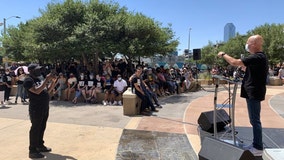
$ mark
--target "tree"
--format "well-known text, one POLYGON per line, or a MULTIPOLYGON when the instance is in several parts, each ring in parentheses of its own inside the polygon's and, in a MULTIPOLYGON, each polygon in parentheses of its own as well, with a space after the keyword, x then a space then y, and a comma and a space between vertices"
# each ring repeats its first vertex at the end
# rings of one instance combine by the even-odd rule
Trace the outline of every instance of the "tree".
POLYGON ((77 0, 67 0, 62 3, 49 3, 45 9, 41 11, 41 16, 27 22, 19 27, 19 31, 23 36, 17 38, 25 40, 21 47, 15 45, 16 41, 14 41, 16 34, 12 34, 7 39, 13 47, 9 52, 14 58, 18 55, 23 55, 22 59, 28 59, 42 63, 60 61, 70 58, 77 59, 87 65, 91 60, 96 66, 98 63, 98 59, 106 57, 118 52, 123 53, 127 57, 130 62, 140 56, 152 56, 157 53, 164 55, 171 53, 176 50, 178 43, 172 30, 170 25, 163 27, 161 23, 157 22, 141 13, 136 13, 128 12, 126 7, 121 7, 116 3, 106 3, 95 0, 84 2, 77 0), (13 53, 14 50, 19 50, 18 54, 13 53))
MULTIPOLYGON (((248 55, 246 51, 245 50, 245 45, 247 40, 249 36, 257 34, 261 35, 264 39, 263 50, 266 54, 268 58, 270 65, 273 66, 279 63, 283 63, 284 57, 283 53, 284 51, 284 25, 282 24, 266 24, 259 26, 250 31, 248 31, 246 35, 241 35, 237 33, 236 37, 235 37, 231 39, 226 43, 217 43, 218 47, 216 49, 216 55, 218 51, 224 51, 228 53, 230 53, 231 56, 236 58, 240 58, 242 54, 246 56, 248 55)), ((202 57, 206 57, 202 60, 202 62, 207 64, 211 64, 212 62, 209 55, 208 50, 210 51, 212 48, 211 49, 212 44, 210 43, 202 49, 202 57)), ((228 65, 222 61, 223 62, 217 61, 216 62, 220 65, 228 65)))

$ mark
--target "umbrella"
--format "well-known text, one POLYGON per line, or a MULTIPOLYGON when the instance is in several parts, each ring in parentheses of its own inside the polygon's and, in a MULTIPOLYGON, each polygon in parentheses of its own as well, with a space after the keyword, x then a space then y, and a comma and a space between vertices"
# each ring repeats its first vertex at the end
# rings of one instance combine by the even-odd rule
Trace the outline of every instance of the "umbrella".
POLYGON ((26 66, 20 66, 15 70, 14 71, 16 76, 18 72, 18 69, 23 68, 25 73, 28 74, 29 72, 28 71, 28 67, 26 66))

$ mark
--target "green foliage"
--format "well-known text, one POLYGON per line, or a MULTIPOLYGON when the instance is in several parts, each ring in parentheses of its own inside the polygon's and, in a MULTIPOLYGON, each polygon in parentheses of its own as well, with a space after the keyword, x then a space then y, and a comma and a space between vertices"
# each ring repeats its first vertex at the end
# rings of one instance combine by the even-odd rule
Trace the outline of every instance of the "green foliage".
POLYGON ((124 54, 131 58, 135 58, 139 56, 150 56, 156 53, 166 54, 175 50, 179 42, 174 39, 174 34, 170 26, 162 28, 161 24, 146 16, 141 13, 134 13, 128 12, 126 7, 121 7, 116 3, 112 2, 108 3, 95 0, 86 1, 74 0, 67 0, 61 3, 49 3, 45 9, 40 10, 42 15, 23 24, 19 25, 19 28, 14 30, 10 29, 8 31, 10 36, 5 37, 7 52, 14 60, 19 59, 43 62, 52 62, 66 60, 71 57, 87 63, 93 59, 95 54, 96 58, 107 56, 112 56, 113 52, 119 52, 124 54))
POLYGON ((227 66, 228 64, 222 59, 217 59, 213 57, 216 56, 219 51, 224 51, 229 54, 233 57, 238 58, 240 58, 242 54, 246 56, 249 54, 245 51, 245 45, 248 37, 252 35, 258 34, 262 36, 264 40, 263 51, 267 54, 269 61, 270 65, 274 65, 279 63, 283 63, 284 57, 284 25, 282 24, 264 24, 264 25, 257 27, 254 29, 250 31, 248 31, 246 35, 241 35, 237 33, 235 37, 231 39, 226 43, 218 43, 214 46, 211 42, 206 46, 202 49, 202 63, 212 65, 216 64, 222 66, 227 66), (213 55, 210 53, 214 53, 213 55), (214 61, 211 60, 214 59, 214 61))

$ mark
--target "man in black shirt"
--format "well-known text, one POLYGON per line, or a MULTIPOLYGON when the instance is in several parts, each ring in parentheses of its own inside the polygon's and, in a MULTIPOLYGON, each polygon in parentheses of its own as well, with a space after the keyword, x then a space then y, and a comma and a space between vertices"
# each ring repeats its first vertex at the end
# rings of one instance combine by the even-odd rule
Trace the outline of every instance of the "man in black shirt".
POLYGON ((55 84, 56 78, 53 74, 48 74, 43 82, 38 78, 41 76, 41 72, 40 68, 42 68, 36 64, 30 64, 28 67, 29 74, 25 79, 23 83, 24 88, 27 90, 29 97, 29 113, 31 122, 31 126, 29 134, 29 158, 42 158, 45 156, 39 152, 50 152, 51 148, 46 147, 44 144, 43 138, 47 120, 49 115, 49 95, 48 91, 50 91, 54 88, 55 84))
POLYGON ((139 66, 138 66, 134 74, 130 77, 130 81, 134 90, 135 90, 134 93, 140 98, 142 102, 141 101, 140 113, 141 115, 145 115, 148 116, 153 114, 151 112, 157 112, 160 110, 157 110, 154 106, 152 102, 152 98, 151 100, 150 97, 149 93, 147 93, 148 86, 144 83, 142 73, 143 72, 141 67, 139 66), (148 108, 149 106, 151 110, 150 112, 147 110, 148 108))
POLYGON ((268 61, 266 55, 262 52, 263 38, 259 35, 254 35, 249 37, 245 47, 246 51, 250 53, 249 57, 245 57, 240 59, 236 59, 228 55, 224 52, 219 52, 217 57, 222 57, 230 64, 234 66, 238 66, 245 67, 245 75, 242 82, 241 89, 241 97, 246 98, 247 105, 250 122, 253 128, 253 143, 250 145, 243 148, 247 149, 256 156, 261 156, 263 152, 262 131, 262 127, 260 119, 261 101, 265 99, 266 89, 266 80, 268 72, 268 61))

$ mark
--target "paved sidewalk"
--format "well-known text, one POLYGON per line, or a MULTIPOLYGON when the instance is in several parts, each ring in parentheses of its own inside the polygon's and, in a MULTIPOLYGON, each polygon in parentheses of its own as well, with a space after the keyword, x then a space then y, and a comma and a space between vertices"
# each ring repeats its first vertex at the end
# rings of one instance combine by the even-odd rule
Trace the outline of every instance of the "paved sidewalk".
MULTIPOLYGON (((123 115, 123 110, 122 106, 116 106, 90 105, 79 103, 75 106, 70 102, 63 102, 51 101, 50 115, 45 137, 46 145, 53 148, 52 153, 45 153, 46 159, 53 160, 107 160, 136 158, 167 159, 197 159, 197 155, 200 149, 200 138, 197 131, 197 120, 201 112, 213 109, 213 92, 198 91, 200 92, 179 94, 167 97, 160 100, 164 107, 154 116, 149 117, 137 116, 130 117, 123 115)), ((30 124, 28 116, 28 106, 20 104, 15 105, 13 104, 0 109, 0 138, 1 144, 0 159, 11 160, 23 160, 28 159, 28 135, 30 124)), ((262 104, 262 119, 264 130, 264 139, 265 147, 270 148, 284 148, 284 125, 283 121, 284 105, 284 86, 268 86, 267 98, 262 104)), ((236 124, 239 135, 248 144, 252 139, 244 100, 237 96, 236 109, 236 124)), ((204 88, 208 90, 213 90, 213 88, 207 87, 204 88)), ((223 97, 227 96, 225 92, 220 92, 224 95, 223 97)))

